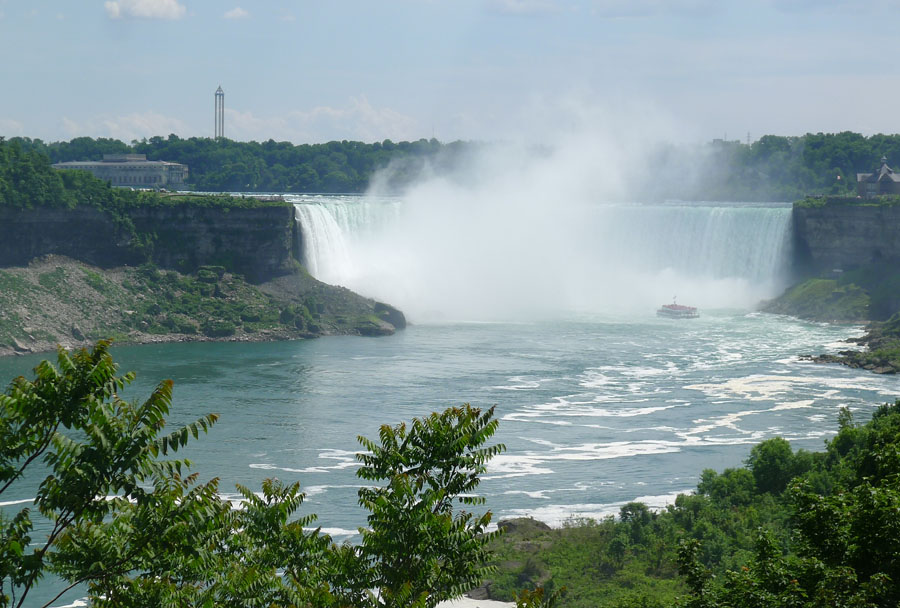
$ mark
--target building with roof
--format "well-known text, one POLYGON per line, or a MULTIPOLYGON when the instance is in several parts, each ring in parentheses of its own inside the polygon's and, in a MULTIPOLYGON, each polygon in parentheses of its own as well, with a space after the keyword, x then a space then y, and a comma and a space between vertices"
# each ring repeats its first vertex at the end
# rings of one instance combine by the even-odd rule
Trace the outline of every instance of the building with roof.
POLYGON ((895 173, 887 164, 887 158, 883 156, 881 159, 881 167, 876 173, 857 173, 858 196, 866 198, 870 198, 881 195, 900 194, 900 174, 895 173))
POLYGON ((90 171, 95 177, 110 182, 111 186, 138 188, 183 188, 188 175, 188 166, 180 163, 147 160, 145 154, 104 154, 102 161, 74 161, 57 163, 52 165, 55 169, 72 169, 90 171))

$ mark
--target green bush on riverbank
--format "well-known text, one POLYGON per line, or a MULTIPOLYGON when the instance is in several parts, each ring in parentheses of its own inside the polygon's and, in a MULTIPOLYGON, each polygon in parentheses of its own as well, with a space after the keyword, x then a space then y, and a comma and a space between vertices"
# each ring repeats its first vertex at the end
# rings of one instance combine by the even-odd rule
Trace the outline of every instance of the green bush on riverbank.
POLYGON ((896 517, 900 494, 900 401, 880 408, 866 425, 856 426, 848 410, 842 410, 838 418, 838 432, 822 452, 793 451, 787 441, 776 437, 752 448, 744 468, 703 471, 695 495, 679 495, 674 504, 656 513, 638 502, 623 505, 618 518, 599 521, 575 521, 561 529, 551 530, 532 524, 514 526, 492 545, 500 571, 487 586, 492 598, 510 599, 510 590, 536 584, 567 589, 561 608, 632 608, 757 606, 804 608, 815 606, 895 606, 900 596, 900 567, 900 530, 896 517))
POLYGON ((862 322, 869 318, 870 296, 865 290, 853 283, 843 283, 833 279, 812 278, 788 289, 783 295, 774 300, 765 303, 762 307, 764 311, 777 314, 785 314, 810 320, 830 322, 834 321, 847 322, 862 322))

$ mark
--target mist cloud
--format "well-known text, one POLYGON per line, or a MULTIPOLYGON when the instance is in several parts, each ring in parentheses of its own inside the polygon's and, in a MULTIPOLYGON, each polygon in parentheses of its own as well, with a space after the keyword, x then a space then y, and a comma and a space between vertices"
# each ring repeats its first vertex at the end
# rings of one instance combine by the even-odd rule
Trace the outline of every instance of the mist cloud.
POLYGON ((556 120, 569 128, 542 132, 543 143, 516 142, 472 147, 469 155, 455 164, 453 171, 428 171, 403 195, 400 214, 377 235, 367 235, 347 245, 349 265, 324 278, 401 307, 415 323, 442 319, 499 321, 526 320, 572 311, 613 312, 644 310, 649 314, 676 293, 692 304, 708 307, 749 307, 782 288, 779 262, 789 213, 779 209, 758 228, 766 234, 745 253, 730 242, 750 229, 743 223, 756 215, 723 215, 715 211, 659 204, 651 209, 636 203, 663 199, 673 183, 687 187, 706 170, 704 155, 668 145, 664 136, 679 131, 664 116, 645 107, 615 111, 570 100, 556 108, 556 120), (707 235, 708 222, 718 222, 723 229, 707 235))

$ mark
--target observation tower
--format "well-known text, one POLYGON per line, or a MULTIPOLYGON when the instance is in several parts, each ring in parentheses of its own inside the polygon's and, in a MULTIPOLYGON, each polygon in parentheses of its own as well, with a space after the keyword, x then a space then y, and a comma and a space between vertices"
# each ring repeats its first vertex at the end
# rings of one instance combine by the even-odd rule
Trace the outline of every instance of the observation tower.
POLYGON ((220 85, 215 92, 215 139, 224 138, 224 91, 220 85))

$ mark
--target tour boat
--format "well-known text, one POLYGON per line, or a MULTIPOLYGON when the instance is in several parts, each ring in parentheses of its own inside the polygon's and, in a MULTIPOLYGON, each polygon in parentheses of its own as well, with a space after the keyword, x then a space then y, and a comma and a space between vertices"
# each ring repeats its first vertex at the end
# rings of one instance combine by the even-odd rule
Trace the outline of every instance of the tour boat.
POLYGON ((657 311, 657 316, 662 317, 680 319, 697 318, 699 317, 699 313, 696 307, 682 305, 678 305, 673 297, 673 304, 663 304, 657 311))

